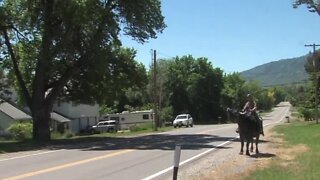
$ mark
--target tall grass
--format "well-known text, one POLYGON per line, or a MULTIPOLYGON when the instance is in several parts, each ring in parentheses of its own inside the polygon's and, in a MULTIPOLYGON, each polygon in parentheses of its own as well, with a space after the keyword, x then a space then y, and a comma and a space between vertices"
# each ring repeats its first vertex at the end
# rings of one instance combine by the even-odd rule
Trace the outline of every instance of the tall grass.
POLYGON ((288 160, 284 161, 276 156, 273 160, 270 167, 257 171, 247 178, 245 178, 249 180, 253 179, 258 180, 284 180, 282 179, 299 180, 303 179, 306 180, 315 180, 320 178, 320 124, 316 124, 313 122, 299 122, 288 125, 284 125, 280 126, 275 129, 277 133, 284 134, 284 138, 285 142, 282 148, 289 148, 295 146, 299 144, 303 144, 308 147, 308 151, 301 153, 297 153, 296 158, 292 160, 288 160), (287 162, 286 166, 280 165, 287 162))

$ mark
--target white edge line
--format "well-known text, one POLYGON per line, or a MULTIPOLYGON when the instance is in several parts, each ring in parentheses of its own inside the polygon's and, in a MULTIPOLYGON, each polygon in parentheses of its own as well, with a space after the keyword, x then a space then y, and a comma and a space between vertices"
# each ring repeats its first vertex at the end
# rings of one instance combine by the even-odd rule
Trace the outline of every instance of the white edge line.
MULTIPOLYGON (((237 137, 218 145, 218 146, 214 148, 208 150, 199 154, 188 159, 184 161, 179 163, 179 166, 181 166, 193 160, 205 155, 206 154, 217 149, 217 148, 229 143, 234 140, 240 137, 238 135, 237 137)), ((141 180, 150 180, 167 172, 173 169, 173 166, 171 166, 167 168, 154 174, 143 179, 141 180)), ((268 126, 272 124, 276 124, 281 122, 287 114, 289 110, 289 108, 284 114, 282 118, 280 118, 280 120, 274 123, 270 123, 263 126, 268 126)))
POLYGON ((0 159, 0 162, 11 160, 23 158, 34 156, 41 155, 45 154, 52 153, 60 151, 62 151, 62 149, 60 150, 55 150, 42 152, 38 153, 30 154, 22 156, 15 157, 4 159, 0 159))
MULTIPOLYGON (((234 138, 228 141, 226 141, 220 144, 216 147, 208 150, 199 154, 188 159, 184 161, 179 163, 179 166, 181 166, 193 160, 205 155, 210 152, 216 150, 217 148, 229 143, 234 140, 238 138, 234 138)), ((154 174, 143 179, 141 180, 150 180, 167 172, 173 169, 173 166, 171 166, 167 168, 154 174)))

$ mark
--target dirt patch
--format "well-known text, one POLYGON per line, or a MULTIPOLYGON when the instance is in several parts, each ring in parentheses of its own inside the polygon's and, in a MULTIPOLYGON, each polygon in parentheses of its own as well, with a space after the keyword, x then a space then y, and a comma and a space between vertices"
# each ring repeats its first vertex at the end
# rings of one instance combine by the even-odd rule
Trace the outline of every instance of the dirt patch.
POLYGON ((239 151, 240 145, 236 142, 227 145, 227 150, 220 151, 214 152, 201 160, 198 160, 187 167, 183 168, 178 177, 178 179, 199 180, 208 180, 217 179, 236 180, 243 179, 249 175, 256 170, 265 168, 269 166, 272 160, 277 158, 280 159, 281 165, 284 166, 292 165, 293 161, 292 161, 296 156, 296 155, 307 151, 308 149, 305 145, 301 144, 295 146, 283 147, 284 141, 281 134, 277 134, 269 130, 266 131, 266 136, 262 137, 262 143, 259 144, 259 148, 260 154, 256 155, 254 153, 249 157, 245 155, 239 155, 239 151))

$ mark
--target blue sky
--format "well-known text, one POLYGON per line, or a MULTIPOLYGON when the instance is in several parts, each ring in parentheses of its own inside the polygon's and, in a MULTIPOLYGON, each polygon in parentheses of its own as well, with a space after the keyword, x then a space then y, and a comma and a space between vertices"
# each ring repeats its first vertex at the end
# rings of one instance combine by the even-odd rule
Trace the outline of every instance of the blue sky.
POLYGON ((151 39, 147 43, 143 44, 136 43, 127 37, 121 37, 124 46, 133 48, 137 50, 136 60, 144 64, 148 68, 151 63, 151 49, 157 50, 157 57, 166 59, 178 56, 191 55, 196 58, 201 57, 205 57, 209 59, 214 67, 218 67, 228 73, 247 70, 262 64, 283 59, 301 56, 306 54, 313 49, 304 47, 305 44, 320 43, 320 17, 315 13, 310 13, 305 6, 300 6, 297 10, 292 7, 293 0, 196 0, 162 0, 162 12, 164 16, 167 27, 162 34, 159 34, 157 39, 151 39))

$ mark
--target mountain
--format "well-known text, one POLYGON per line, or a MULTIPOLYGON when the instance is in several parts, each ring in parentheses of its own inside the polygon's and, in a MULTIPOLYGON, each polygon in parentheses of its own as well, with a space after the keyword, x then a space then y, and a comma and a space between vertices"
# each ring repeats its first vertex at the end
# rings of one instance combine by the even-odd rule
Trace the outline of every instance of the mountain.
POLYGON ((258 81, 263 86, 290 85, 288 84, 305 83, 308 79, 308 75, 305 70, 304 66, 307 60, 307 54, 306 56, 296 57, 297 58, 284 59, 264 64, 242 72, 240 72, 240 76, 244 78, 247 81, 258 81))

